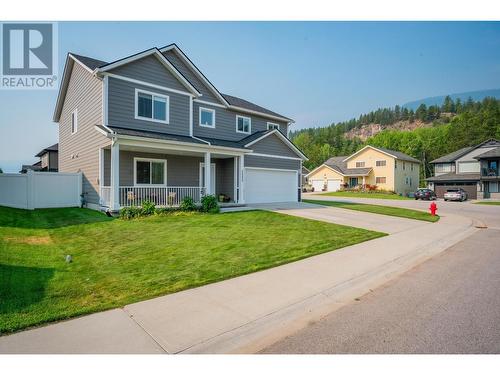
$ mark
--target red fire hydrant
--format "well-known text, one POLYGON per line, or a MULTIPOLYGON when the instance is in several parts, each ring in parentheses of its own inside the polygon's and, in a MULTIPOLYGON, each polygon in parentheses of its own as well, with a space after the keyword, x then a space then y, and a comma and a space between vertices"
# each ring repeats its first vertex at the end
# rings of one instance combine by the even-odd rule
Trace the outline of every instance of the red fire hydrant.
POLYGON ((437 207, 436 203, 434 202, 431 203, 429 208, 432 216, 435 216, 436 215, 437 207))

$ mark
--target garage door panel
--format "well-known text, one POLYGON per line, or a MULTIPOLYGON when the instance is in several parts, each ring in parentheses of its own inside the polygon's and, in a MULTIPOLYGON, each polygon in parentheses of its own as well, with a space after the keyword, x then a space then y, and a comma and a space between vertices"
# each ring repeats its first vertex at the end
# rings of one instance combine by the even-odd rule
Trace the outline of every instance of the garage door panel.
POLYGON ((322 191, 322 190, 324 187, 324 181, 322 180, 310 180, 311 186, 314 187, 314 191, 319 192, 317 191, 322 191))
POLYGON ((297 202, 298 196, 297 171, 282 171, 267 169, 259 169, 245 168, 245 203, 263 203, 286 202, 297 202))
POLYGON ((330 179, 328 180, 327 191, 332 192, 334 192, 340 190, 341 181, 339 180, 330 179))
POLYGON ((477 199, 477 189, 476 184, 470 185, 450 184, 440 185, 436 183, 435 182, 434 190, 438 198, 442 198, 444 197, 444 193, 449 189, 453 189, 460 188, 467 192, 468 199, 477 199))

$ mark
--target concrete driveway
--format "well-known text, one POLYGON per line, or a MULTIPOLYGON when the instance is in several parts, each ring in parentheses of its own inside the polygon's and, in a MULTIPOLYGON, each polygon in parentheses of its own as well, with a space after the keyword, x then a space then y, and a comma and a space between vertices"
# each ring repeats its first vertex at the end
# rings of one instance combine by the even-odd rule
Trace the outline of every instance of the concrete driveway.
POLYGON ((337 224, 367 229, 386 233, 393 234, 419 227, 425 230, 424 227, 432 225, 432 223, 421 221, 384 215, 376 214, 313 204, 300 202, 298 203, 280 203, 253 205, 251 207, 268 210, 285 214, 316 220, 324 221, 337 224))

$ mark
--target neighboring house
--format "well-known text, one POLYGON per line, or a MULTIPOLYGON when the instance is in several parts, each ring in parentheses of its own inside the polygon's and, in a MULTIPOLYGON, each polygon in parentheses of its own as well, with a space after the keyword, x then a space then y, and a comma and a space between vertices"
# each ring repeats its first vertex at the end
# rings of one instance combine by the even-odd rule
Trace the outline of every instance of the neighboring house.
POLYGON ((176 44, 160 48, 153 48, 110 63, 70 53, 67 58, 54 115, 54 121, 59 123, 59 171, 64 172, 82 171, 85 198, 91 208, 109 207, 112 211, 124 206, 136 205, 147 199, 159 205, 177 204, 188 195, 198 202, 205 193, 221 196, 227 201, 239 204, 288 201, 297 201, 300 197, 300 172, 305 155, 287 138, 288 128, 294 120, 242 99, 220 93, 176 44))
POLYGON ((302 186, 308 184, 308 178, 307 176, 310 172, 310 170, 303 166, 302 167, 302 172, 301 170, 302 176, 302 186))
POLYGON ((54 144, 42 150, 34 156, 40 158, 40 160, 32 165, 22 165, 22 169, 21 169, 20 173, 25 173, 29 170, 38 171, 58 172, 58 143, 54 144))
POLYGON ((447 189, 454 188, 461 188, 467 192, 470 199, 480 199, 489 197, 493 193, 498 192, 498 176, 488 176, 489 172, 498 174, 498 157, 495 156, 500 148, 500 141, 491 139, 474 146, 466 147, 441 157, 430 162, 434 167, 434 176, 427 179, 428 187, 436 192, 437 197, 442 198, 447 189))
POLYGON ((378 189, 392 191, 405 196, 419 188, 420 161, 403 153, 369 145, 349 156, 332 157, 308 174, 309 183, 314 187, 315 191, 337 191, 345 187, 353 188, 368 185, 376 185, 378 189))

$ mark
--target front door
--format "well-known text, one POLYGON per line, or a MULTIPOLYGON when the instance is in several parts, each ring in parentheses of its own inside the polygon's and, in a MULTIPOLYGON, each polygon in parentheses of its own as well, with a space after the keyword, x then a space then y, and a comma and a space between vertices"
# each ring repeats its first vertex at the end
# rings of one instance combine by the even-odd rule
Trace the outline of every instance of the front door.
POLYGON ((356 177, 350 177, 349 182, 349 186, 352 188, 356 187, 358 184, 358 178, 356 177))
MULTIPOLYGON (((211 163, 210 184, 211 195, 215 195, 216 193, 216 189, 215 191, 216 185, 216 170, 215 163, 211 163)), ((204 163, 200 163, 200 187, 205 187, 205 170, 204 163)))

